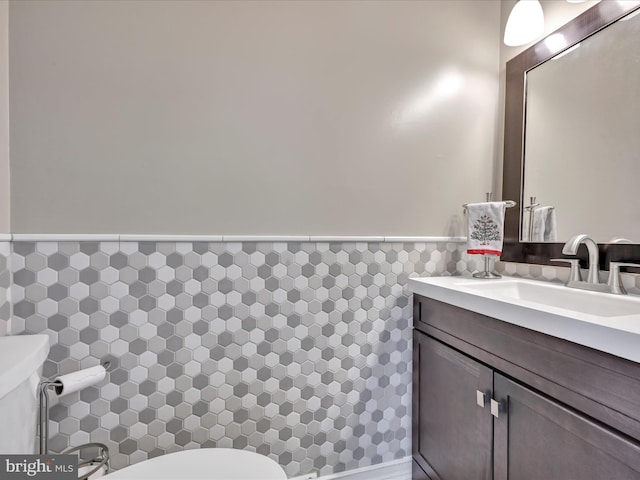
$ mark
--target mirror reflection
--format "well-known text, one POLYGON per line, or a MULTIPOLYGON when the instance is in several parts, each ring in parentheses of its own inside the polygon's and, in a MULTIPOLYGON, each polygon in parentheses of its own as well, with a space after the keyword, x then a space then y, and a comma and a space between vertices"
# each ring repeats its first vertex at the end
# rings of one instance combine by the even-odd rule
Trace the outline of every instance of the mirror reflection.
MULTIPOLYGON (((526 83, 526 98, 523 197, 521 201, 521 240, 536 242, 563 242, 575 234, 587 232, 599 243, 620 242, 640 243, 640 103, 640 11, 636 11, 528 72, 526 83)), ((556 50, 563 48, 562 39, 555 38, 560 47, 548 46, 556 50)))

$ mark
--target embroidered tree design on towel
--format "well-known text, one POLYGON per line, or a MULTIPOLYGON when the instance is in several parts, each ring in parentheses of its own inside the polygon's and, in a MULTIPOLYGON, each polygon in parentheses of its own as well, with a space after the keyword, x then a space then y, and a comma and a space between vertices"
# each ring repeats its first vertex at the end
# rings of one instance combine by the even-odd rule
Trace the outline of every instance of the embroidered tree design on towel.
POLYGON ((501 236, 499 227, 488 215, 483 215, 473 224, 473 230, 470 235, 470 238, 479 241, 481 245, 487 245, 492 241, 501 241, 501 236))
POLYGON ((501 255, 503 245, 504 227, 504 219, 506 207, 506 202, 486 202, 482 203, 470 203, 466 205, 467 215, 467 254, 494 255, 501 255))

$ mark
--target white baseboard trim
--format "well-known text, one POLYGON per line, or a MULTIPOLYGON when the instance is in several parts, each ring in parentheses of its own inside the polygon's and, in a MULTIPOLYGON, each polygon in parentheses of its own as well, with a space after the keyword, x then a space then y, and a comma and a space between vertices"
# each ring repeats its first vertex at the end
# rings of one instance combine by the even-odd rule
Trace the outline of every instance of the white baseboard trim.
POLYGON ((319 477, 318 480, 411 480, 411 457, 406 457, 401 459, 361 468, 319 477))

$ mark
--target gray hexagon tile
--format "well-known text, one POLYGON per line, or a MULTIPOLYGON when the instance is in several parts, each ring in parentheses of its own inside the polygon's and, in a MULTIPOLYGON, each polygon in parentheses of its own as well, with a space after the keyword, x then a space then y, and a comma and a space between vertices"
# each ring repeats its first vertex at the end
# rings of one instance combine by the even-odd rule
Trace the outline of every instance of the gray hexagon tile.
MULTIPOLYGON (((409 276, 468 274, 479 268, 479 261, 464 254, 464 245, 441 243, 334 243, 260 242, 256 243, 56 242, 13 242, 11 296, 14 312, 13 333, 48 333, 53 347, 44 369, 44 376, 66 373, 110 359, 113 368, 103 383, 60 399, 51 409, 51 447, 57 451, 89 440, 108 444, 115 469, 165 453, 189 448, 216 447, 246 448, 269 456, 280 463, 291 477, 315 471, 325 475, 404 457, 410 453, 411 303, 406 287, 409 276)), ((4 286, 0 267, 0 297, 4 286)), ((7 257, 0 249, 0 265, 7 257)))

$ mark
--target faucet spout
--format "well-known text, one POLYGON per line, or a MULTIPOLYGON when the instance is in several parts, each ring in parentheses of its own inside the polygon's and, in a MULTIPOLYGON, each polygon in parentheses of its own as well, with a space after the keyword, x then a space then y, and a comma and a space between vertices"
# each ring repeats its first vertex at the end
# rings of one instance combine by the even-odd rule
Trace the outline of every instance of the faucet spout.
POLYGON ((567 241, 563 248, 562 253, 566 255, 576 255, 580 244, 584 243, 587 247, 589 256, 589 266, 587 282, 594 284, 599 284, 599 255, 598 246, 596 242, 586 234, 581 234, 573 237, 567 241))

